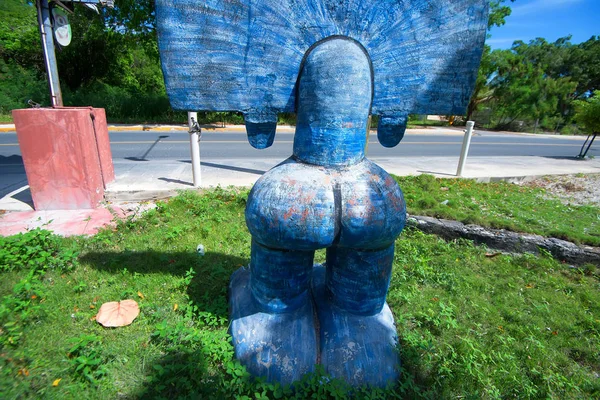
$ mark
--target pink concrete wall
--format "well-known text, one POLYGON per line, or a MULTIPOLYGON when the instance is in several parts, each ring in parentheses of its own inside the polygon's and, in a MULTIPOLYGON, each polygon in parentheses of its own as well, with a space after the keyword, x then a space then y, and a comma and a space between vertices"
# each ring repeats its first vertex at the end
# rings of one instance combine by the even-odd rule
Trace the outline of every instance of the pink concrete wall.
POLYGON ((40 108, 12 110, 14 122, 33 201, 36 210, 85 209, 96 208, 102 200, 106 185, 115 178, 104 109, 82 108, 40 108))

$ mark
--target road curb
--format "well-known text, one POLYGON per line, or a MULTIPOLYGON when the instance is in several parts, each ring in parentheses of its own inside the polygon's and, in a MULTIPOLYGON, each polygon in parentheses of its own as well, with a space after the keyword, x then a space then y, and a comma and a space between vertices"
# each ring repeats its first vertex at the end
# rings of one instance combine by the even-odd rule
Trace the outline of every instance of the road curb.
POLYGON ((186 189, 176 189, 154 190, 135 190, 113 191, 105 191, 104 200, 110 203, 155 201, 170 198, 176 196, 179 192, 187 190, 195 191, 202 190, 198 188, 190 188, 186 189))
MULTIPOLYGON (((182 191, 201 191, 213 189, 222 185, 218 184, 216 185, 193 187, 185 187, 174 189, 126 190, 106 190, 104 201, 116 203, 123 202, 139 202, 160 200, 176 196, 182 191)), ((577 173, 564 173, 560 174, 532 175, 521 176, 501 177, 494 176, 478 177, 452 177, 437 175, 433 174, 436 178, 447 179, 453 179, 472 180, 479 183, 488 183, 503 182, 519 184, 528 182, 548 176, 566 176, 577 175, 577 173)), ((244 187, 249 188, 253 186, 252 184, 229 184, 228 186, 243 188, 244 187)), ((397 176, 411 176, 409 175, 401 175, 393 174, 397 176)))
POLYGON ((494 229, 472 224, 464 224, 458 221, 424 216, 416 216, 412 215, 407 218, 408 225, 430 234, 434 234, 447 240, 454 240, 461 238, 471 240, 480 245, 484 245, 491 249, 512 253, 528 253, 539 255, 544 250, 548 252, 561 261, 571 263, 576 265, 593 264, 597 265, 600 261, 600 248, 585 245, 580 246, 568 241, 529 233, 525 234, 503 229, 494 229))
MULTIPOLYGON (((567 174, 557 174, 535 175, 518 176, 504 177, 495 177, 491 176, 485 177, 459 177, 461 178, 474 180, 479 183, 484 183, 505 182, 517 184, 522 183, 526 183, 535 180, 539 179, 545 176, 563 176, 576 175, 577 173, 570 174, 566 173, 567 174)), ((459 178, 458 176, 454 178, 459 178)))
MULTIPOLYGON (((208 186, 172 188, 166 189, 150 189, 146 190, 142 189, 134 189, 112 190, 108 189, 105 193, 104 200, 111 203, 139 202, 154 201, 174 197, 182 191, 200 191, 209 190, 221 186, 220 184, 208 186)), ((558 174, 533 175, 504 177, 493 176, 479 177, 457 177, 435 176, 439 178, 473 180, 480 183, 503 182, 501 181, 517 184, 527 182, 547 176, 570 176, 578 174, 576 173, 562 173, 558 174)), ((250 187, 253 185, 243 184, 231 184, 226 186, 240 187, 250 187)), ((16 209, 6 208, 2 208, 3 204, 0 204, 0 210, 11 212, 17 211, 16 209)), ((408 175, 401 175, 395 174, 399 176, 410 176, 408 175)))

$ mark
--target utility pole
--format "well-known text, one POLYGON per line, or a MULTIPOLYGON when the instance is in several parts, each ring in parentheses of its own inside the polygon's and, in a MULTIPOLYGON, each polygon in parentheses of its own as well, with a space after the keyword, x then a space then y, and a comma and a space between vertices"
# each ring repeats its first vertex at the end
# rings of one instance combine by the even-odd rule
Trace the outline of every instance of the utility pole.
MULTIPOLYGON (((54 31, 52 23, 53 19, 49 4, 51 0, 35 0, 36 4, 38 25, 40 33, 43 53, 47 74, 52 107, 63 107, 63 101, 58 72, 55 50, 54 35, 54 31)), ((80 3, 98 12, 97 5, 112 8, 114 7, 114 0, 54 0, 57 6, 64 8, 69 12, 73 12, 62 3, 80 3)))
POLYGON ((51 103, 53 107, 63 107, 63 102, 59 79, 55 52, 53 27, 51 21, 49 4, 48 0, 36 0, 38 22, 41 38, 42 46, 50 91, 51 103))

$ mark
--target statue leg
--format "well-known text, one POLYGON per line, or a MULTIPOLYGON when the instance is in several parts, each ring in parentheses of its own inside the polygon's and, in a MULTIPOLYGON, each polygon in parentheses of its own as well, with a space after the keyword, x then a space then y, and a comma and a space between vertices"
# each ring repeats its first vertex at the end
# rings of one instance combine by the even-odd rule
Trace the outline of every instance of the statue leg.
POLYGON ((232 276, 229 288, 229 304, 232 322, 230 328, 236 357, 248 370, 252 375, 264 377, 269 382, 287 384, 299 379, 307 372, 312 372, 317 361, 317 344, 314 320, 314 310, 310 292, 311 271, 313 267, 314 251, 294 251, 268 248, 253 240, 252 244, 250 268, 240 268, 232 276))
POLYGON ((313 290, 320 326, 320 361, 327 372, 336 378, 343 378, 354 386, 367 384, 374 386, 383 387, 399 379, 400 360, 397 348, 397 336, 392 313, 385 301, 391 277, 394 249, 393 244, 381 249, 365 250, 335 246, 327 249, 327 258, 326 267, 316 267, 313 276, 313 290))

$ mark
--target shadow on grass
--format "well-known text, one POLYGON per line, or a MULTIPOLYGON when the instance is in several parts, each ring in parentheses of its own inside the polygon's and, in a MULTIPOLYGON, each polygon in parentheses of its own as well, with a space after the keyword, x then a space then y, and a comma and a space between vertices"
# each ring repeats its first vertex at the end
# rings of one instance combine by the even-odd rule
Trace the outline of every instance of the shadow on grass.
POLYGON ((163 356, 158 362, 153 364, 149 369, 150 375, 148 385, 140 386, 137 392, 129 394, 126 398, 137 399, 168 399, 191 398, 202 398, 206 391, 202 388, 207 385, 202 382, 207 380, 208 372, 207 363, 201 351, 183 351, 170 352, 163 356))
POLYGON ((195 274, 187 289, 187 295, 200 310, 215 313, 219 316, 227 317, 227 311, 226 307, 215 308, 215 300, 220 296, 226 296, 226 290, 231 274, 240 267, 249 263, 249 259, 212 252, 208 252, 205 256, 200 256, 194 252, 127 251, 122 252, 90 252, 81 257, 81 261, 89 264, 92 268, 112 273, 121 273, 126 265, 128 272, 141 274, 160 273, 167 273, 177 276, 185 276, 189 270, 193 269, 195 274))
POLYGON ((395 391, 402 393, 401 399, 436 399, 452 397, 449 382, 445 381, 441 387, 431 372, 422 362, 426 351, 423 347, 405 340, 399 335, 399 343, 401 363, 401 375, 398 384, 399 390, 395 391))
MULTIPOLYGON (((193 305, 198 307, 197 313, 208 312, 218 318, 228 319, 227 300, 227 288, 231 274, 240 267, 249 263, 248 259, 209 251, 203 258, 194 252, 127 251, 119 252, 101 251, 86 253, 80 260, 96 270, 117 274, 121 274, 125 266, 129 273, 148 274, 157 273, 185 277, 189 270, 193 269, 195 274, 187 288, 187 294, 193 305)), ((146 374, 144 381, 127 393, 124 398, 136 399, 177 398, 221 398, 226 389, 221 387, 223 379, 230 379, 226 374, 214 369, 214 363, 206 358, 205 347, 186 348, 186 341, 180 343, 174 342, 166 346, 164 354, 145 368, 146 374)), ((433 387, 433 380, 421 362, 423 349, 400 339, 403 375, 398 383, 398 387, 389 395, 396 397, 401 393, 402 398, 438 398, 437 394, 445 392, 444 388, 433 387)), ((177 327, 169 327, 170 331, 185 335, 177 331, 177 327)), ((160 339, 152 338, 160 345, 160 339)))
MULTIPOLYGON (((100 251, 86 254, 79 259, 96 270, 117 274, 121 274, 126 266, 128 273, 148 274, 159 273, 182 277, 188 276, 188 270, 193 269, 194 275, 189 284, 186 291, 192 307, 197 307, 195 314, 208 313, 216 320, 228 320, 227 299, 227 288, 231 274, 239 267, 247 264, 249 260, 239 257, 210 252, 203 257, 194 252, 126 251, 120 252, 100 251)), ((164 354, 145 368, 146 372, 144 382, 133 388, 126 394, 126 398, 138 399, 175 398, 200 398, 217 395, 219 390, 216 382, 219 372, 210 367, 211 362, 207 359, 205 348, 198 344, 203 342, 196 339, 191 341, 187 336, 197 334, 200 328, 193 327, 167 326, 165 337, 152 337, 151 340, 165 349, 164 354), (170 335, 178 337, 174 340, 170 335)), ((215 336, 215 340, 228 340, 221 329, 221 336, 215 336)), ((220 325, 214 328, 224 328, 220 325)))

